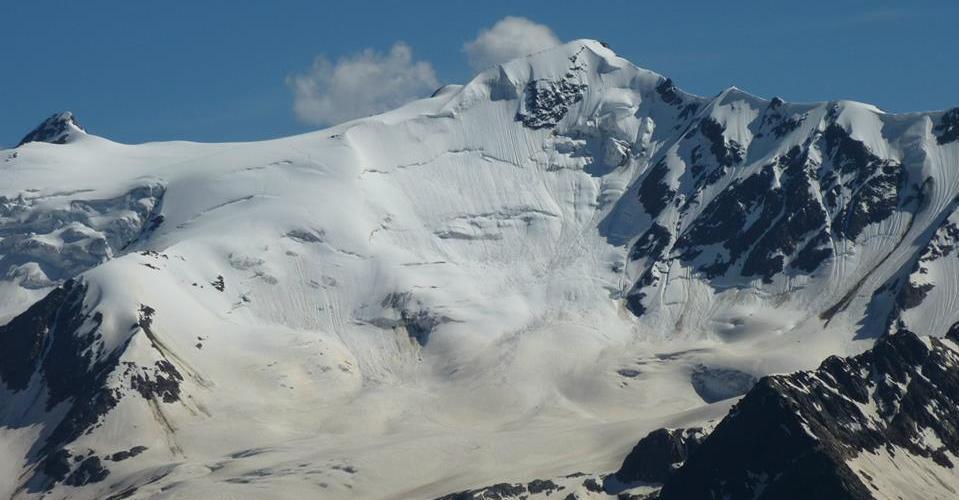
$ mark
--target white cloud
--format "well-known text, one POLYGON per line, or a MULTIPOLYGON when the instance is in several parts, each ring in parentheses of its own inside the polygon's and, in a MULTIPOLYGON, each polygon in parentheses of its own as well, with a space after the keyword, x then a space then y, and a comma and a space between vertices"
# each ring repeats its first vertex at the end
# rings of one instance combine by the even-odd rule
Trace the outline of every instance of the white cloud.
POLYGON ((476 70, 481 70, 493 65, 505 62, 511 59, 528 55, 535 52, 558 45, 562 43, 549 27, 521 17, 508 16, 500 20, 490 28, 482 30, 475 39, 464 44, 463 49, 467 56, 470 65, 476 70))
POLYGON ((396 42, 386 55, 368 48, 357 54, 339 59, 334 65, 322 55, 316 58, 311 69, 305 73, 288 76, 287 83, 294 94, 294 112, 302 122, 317 125, 326 125, 339 123, 355 118, 380 113, 397 107, 416 98, 427 96, 440 85, 430 62, 413 60, 411 47, 402 42, 396 42))

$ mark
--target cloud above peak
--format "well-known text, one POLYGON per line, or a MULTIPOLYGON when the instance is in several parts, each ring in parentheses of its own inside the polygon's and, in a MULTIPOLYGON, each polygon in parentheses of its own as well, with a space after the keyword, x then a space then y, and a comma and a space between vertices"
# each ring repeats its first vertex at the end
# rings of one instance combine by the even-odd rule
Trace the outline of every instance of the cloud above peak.
POLYGON ((294 95, 293 110, 300 121, 313 125, 332 125, 356 118, 376 114, 395 108, 415 99, 427 96, 440 85, 432 65, 425 61, 414 61, 411 47, 403 42, 396 42, 386 54, 367 49, 353 55, 341 58, 334 64, 323 56, 318 56, 309 70, 303 73, 288 76, 287 83, 294 95))
POLYGON ((493 65, 501 63, 561 44, 560 40, 549 27, 522 17, 507 16, 495 23, 492 27, 481 30, 476 38, 464 44, 463 50, 471 67, 478 71, 493 65))
MULTIPOLYGON (((335 63, 322 55, 316 57, 311 67, 302 72, 289 75, 285 81, 293 94, 293 111, 298 120, 309 125, 327 126, 391 110, 416 99, 428 96, 441 85, 431 62, 414 59, 411 46, 399 40, 385 53, 369 48, 338 59, 335 63)), ((472 68, 478 71, 493 65, 559 45, 561 41, 549 27, 521 17, 508 16, 498 21, 491 27, 480 30, 475 39, 464 43, 462 50, 472 68)))

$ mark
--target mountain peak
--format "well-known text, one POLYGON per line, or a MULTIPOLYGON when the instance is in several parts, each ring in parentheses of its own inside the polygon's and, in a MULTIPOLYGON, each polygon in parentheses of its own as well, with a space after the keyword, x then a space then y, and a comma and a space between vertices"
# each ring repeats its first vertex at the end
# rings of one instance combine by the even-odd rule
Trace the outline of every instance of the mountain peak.
POLYGON ((79 136, 87 134, 85 130, 79 123, 72 112, 68 111, 54 114, 47 118, 37 127, 29 133, 18 143, 18 147, 30 142, 45 142, 53 144, 63 144, 71 142, 79 136))

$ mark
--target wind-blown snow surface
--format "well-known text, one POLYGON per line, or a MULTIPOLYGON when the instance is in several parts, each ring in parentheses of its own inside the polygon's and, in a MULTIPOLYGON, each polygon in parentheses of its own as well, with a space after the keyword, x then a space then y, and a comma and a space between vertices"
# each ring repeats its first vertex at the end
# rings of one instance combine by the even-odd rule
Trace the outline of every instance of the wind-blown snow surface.
POLYGON ((733 88, 707 99, 685 94, 656 73, 637 68, 595 41, 578 41, 486 70, 469 83, 391 112, 301 136, 255 143, 207 144, 180 142, 123 145, 71 128, 65 145, 33 142, 0 153, 0 301, 4 327, 0 357, 0 496, 32 498, 53 487, 52 498, 154 497, 389 498, 427 497, 501 481, 614 469, 639 437, 655 427, 695 425, 722 415, 756 375, 814 367, 826 355, 858 353, 896 321, 919 333, 942 335, 957 318, 954 240, 959 154, 959 112, 894 115, 854 102, 799 105, 756 98, 733 88), (913 304, 918 286, 935 306, 913 304), (64 281, 67 287, 36 303, 64 281))

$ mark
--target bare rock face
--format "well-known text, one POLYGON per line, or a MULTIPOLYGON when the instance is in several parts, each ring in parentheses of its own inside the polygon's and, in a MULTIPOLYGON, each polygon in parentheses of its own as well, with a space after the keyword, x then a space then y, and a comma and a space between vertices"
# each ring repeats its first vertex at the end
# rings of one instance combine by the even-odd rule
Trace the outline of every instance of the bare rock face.
MULTIPOLYGON (((701 428, 675 429, 661 428, 650 433, 638 442, 626 458, 618 471, 612 476, 620 485, 625 486, 638 482, 649 483, 664 483, 702 443, 706 435, 705 430, 701 428)), ((607 490, 618 489, 612 487, 607 480, 607 490)))
POLYGON ((959 140, 959 108, 953 108, 943 114, 939 122, 934 128, 938 144, 947 144, 959 140))
POLYGON ((575 55, 570 58, 570 66, 569 70, 562 79, 556 81, 544 80, 532 80, 526 85, 520 110, 517 114, 517 120, 522 122, 524 126, 532 129, 553 128, 566 114, 572 104, 579 102, 582 98, 587 85, 578 82, 576 75, 586 69, 582 62, 578 62, 578 57, 575 55))

